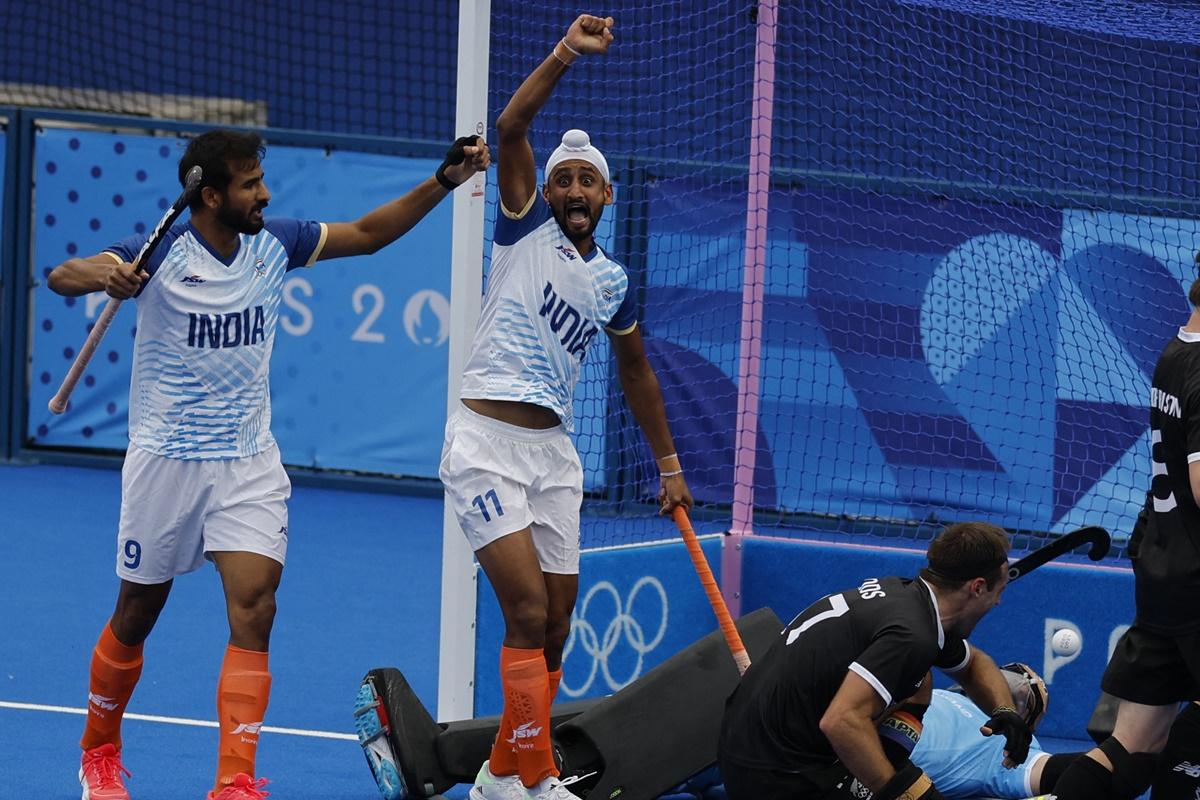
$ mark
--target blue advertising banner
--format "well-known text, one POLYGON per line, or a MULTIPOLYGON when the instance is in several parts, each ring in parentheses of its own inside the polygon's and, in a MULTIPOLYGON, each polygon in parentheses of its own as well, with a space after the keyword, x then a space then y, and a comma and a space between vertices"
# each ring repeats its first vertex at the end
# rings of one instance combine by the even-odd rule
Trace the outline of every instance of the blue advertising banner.
MULTIPOLYGON (((285 281, 272 370, 273 428, 286 464, 427 477, 436 477, 445 413, 451 203, 445 201, 402 239, 372 256, 318 263, 313 269, 293 270, 285 281)), ((65 258, 94 255, 121 238, 152 226, 178 192, 177 165, 185 140, 130 134, 46 128, 37 135, 34 261, 39 280, 65 258)), ((127 444, 127 415, 130 357, 136 321, 134 302, 124 304, 64 416, 53 416, 45 408, 107 297, 61 298, 41 282, 33 299, 31 388, 27 438, 37 445, 124 449, 127 444)), ((399 196, 432 174, 438 161, 310 148, 270 146, 263 166, 273 197, 267 214, 325 221, 351 220, 399 196)))
MULTIPOLYGON (((1099 695, 1100 678, 1117 640, 1134 618, 1134 591, 1131 567, 1056 561, 1033 572, 1005 590, 1001 604, 985 616, 968 640, 1002 664, 1014 661, 1026 662, 1046 680, 1051 696, 1048 713, 1037 732, 1045 737, 1086 738, 1085 728, 1099 695), (1080 650, 1070 655, 1056 653, 1050 642, 1055 632, 1064 629, 1074 630, 1082 640, 1080 650)), ((820 597, 859 586, 866 578, 890 576, 914 577, 926 562, 924 551, 846 544, 768 540, 750 536, 745 542, 743 557, 743 611, 770 606, 785 623, 820 597)), ((935 684, 944 688, 952 682, 934 670, 935 684)))
MULTIPOLYGON (((556 702, 610 695, 629 684, 649 670, 717 628, 715 617, 682 541, 582 552, 579 594, 563 656, 563 676, 556 702)), ((503 696, 499 680, 499 655, 504 633, 504 621, 489 582, 479 570, 475 668, 475 717, 501 713, 503 696)), ((721 538, 702 538, 702 548, 719 581, 721 538)))

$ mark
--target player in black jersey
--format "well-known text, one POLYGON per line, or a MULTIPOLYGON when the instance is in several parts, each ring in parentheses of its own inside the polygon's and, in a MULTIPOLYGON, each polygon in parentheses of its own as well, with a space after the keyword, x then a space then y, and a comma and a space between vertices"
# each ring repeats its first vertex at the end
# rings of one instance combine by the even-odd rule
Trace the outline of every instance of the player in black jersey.
POLYGON ((993 710, 983 732, 1006 735, 1005 766, 1015 766, 1026 758, 1032 735, 1024 719, 1013 710, 1011 691, 992 658, 965 642, 978 621, 999 602, 1007 581, 1008 536, 1001 527, 973 521, 950 526, 929 545, 928 563, 918 579, 870 578, 854 589, 822 598, 796 617, 766 654, 754 662, 727 703, 719 744, 720 765, 731 800, 796 800, 874 797, 878 800, 931 800, 941 797, 927 776, 908 760, 933 690, 928 672, 933 665, 953 675, 979 707, 993 710))
MULTIPOLYGON (((1188 295, 1193 310, 1186 324, 1166 346, 1155 366, 1150 397, 1152 480, 1127 548, 1135 571, 1135 621, 1116 646, 1101 683, 1103 690, 1121 699, 1112 737, 1067 771, 1055 787, 1060 800, 1138 797, 1154 780, 1156 797, 1195 797, 1195 777, 1170 768, 1160 777, 1155 777, 1156 754, 1162 751, 1181 702, 1200 698, 1200 493, 1200 280, 1194 281, 1188 295)), ((1200 725, 1180 725, 1171 741, 1192 755, 1188 765, 1200 763, 1200 725)))

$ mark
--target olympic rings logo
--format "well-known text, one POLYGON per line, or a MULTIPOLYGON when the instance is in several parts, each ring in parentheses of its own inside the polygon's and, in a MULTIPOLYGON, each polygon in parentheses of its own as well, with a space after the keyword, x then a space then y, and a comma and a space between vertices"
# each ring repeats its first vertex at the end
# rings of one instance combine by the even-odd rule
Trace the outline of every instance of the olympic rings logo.
POLYGON ((584 682, 577 688, 569 687, 564 676, 559 689, 567 696, 580 697, 589 691, 600 673, 610 691, 617 691, 631 683, 640 676, 646 655, 660 644, 667 630, 669 607, 666 591, 658 579, 644 575, 635 584, 624 601, 613 584, 606 581, 597 582, 589 589, 582 602, 573 613, 570 633, 564 646, 562 659, 565 665, 577 645, 582 651, 581 655, 591 656, 590 668, 584 682), (658 594, 659 618, 657 629, 648 641, 646 631, 632 613, 639 594, 644 589, 652 590, 658 594), (610 670, 609 659, 622 643, 631 649, 637 658, 631 675, 622 680, 615 678, 610 670), (601 595, 610 598, 615 612, 600 636, 590 620, 594 600, 601 595))

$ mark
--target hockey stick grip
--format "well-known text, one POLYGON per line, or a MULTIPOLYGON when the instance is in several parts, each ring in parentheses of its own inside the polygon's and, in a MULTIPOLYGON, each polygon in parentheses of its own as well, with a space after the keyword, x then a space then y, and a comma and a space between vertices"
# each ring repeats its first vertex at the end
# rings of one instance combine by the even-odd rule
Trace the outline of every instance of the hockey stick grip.
POLYGON ((730 614, 694 531, 686 510, 680 505, 673 510, 673 518, 686 545, 694 567, 716 616, 721 630, 738 669, 739 675, 744 674, 751 662, 748 653, 730 614))

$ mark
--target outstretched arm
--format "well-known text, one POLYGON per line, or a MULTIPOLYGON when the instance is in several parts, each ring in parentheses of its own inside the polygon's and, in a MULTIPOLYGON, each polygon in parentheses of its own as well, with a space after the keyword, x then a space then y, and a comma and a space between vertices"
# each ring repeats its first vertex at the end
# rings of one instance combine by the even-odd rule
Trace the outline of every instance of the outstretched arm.
POLYGON ((656 376, 646 356, 640 330, 636 328, 623 335, 609 334, 617 362, 619 380, 631 410, 648 441, 656 460, 661 477, 661 485, 659 499, 664 513, 671 512, 677 505, 689 509, 694 501, 685 481, 667 421, 660 386, 656 376))
POLYGON ((515 214, 523 211, 536 190, 536 167, 532 150, 527 137, 529 127, 534 117, 544 105, 567 68, 580 54, 605 54, 614 38, 611 29, 615 24, 612 17, 602 18, 584 14, 574 21, 563 38, 543 61, 525 80, 514 94, 496 122, 500 153, 498 171, 500 197, 504 208, 515 214))
MULTIPOLYGON (((434 177, 430 177, 403 196, 376 208, 354 222, 328 223, 326 242, 317 260, 374 253, 404 235, 450 193, 451 188, 434 177)), ((459 140, 448 155, 441 171, 450 185, 461 185, 475 173, 486 169, 490 163, 490 153, 487 145, 480 137, 474 137, 474 143, 462 145, 463 140, 459 140), (450 163, 460 145, 462 158, 456 163, 450 163)))

